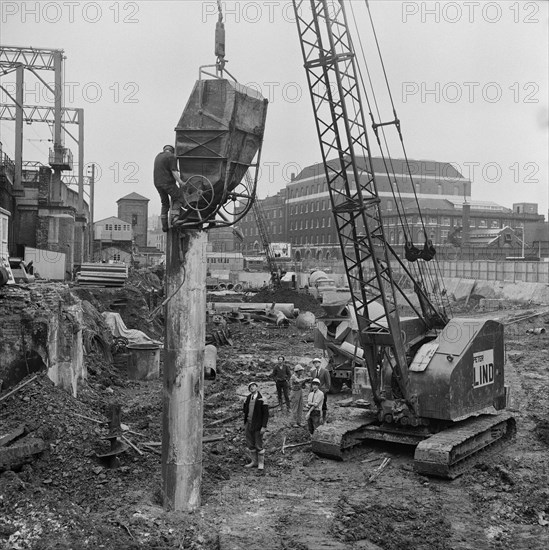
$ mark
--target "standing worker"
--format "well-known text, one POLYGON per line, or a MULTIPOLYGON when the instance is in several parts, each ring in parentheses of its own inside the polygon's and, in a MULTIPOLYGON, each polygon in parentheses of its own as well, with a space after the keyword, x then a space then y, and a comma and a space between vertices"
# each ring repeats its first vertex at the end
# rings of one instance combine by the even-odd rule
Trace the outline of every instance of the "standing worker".
POLYGON ((153 180, 161 200, 161 217, 162 231, 167 233, 169 225, 168 222, 168 217, 170 209, 170 196, 172 200, 172 209, 175 216, 180 215, 181 203, 180 198, 182 189, 184 185, 178 170, 174 147, 170 145, 165 145, 162 152, 157 155, 154 161, 153 180))
POLYGON ((330 374, 328 370, 321 366, 321 360, 318 358, 314 358, 312 362, 313 366, 310 371, 310 377, 314 379, 315 378, 320 381, 320 390, 322 391, 324 400, 322 406, 322 421, 325 423, 327 414, 327 396, 331 386, 331 379, 330 374))
POLYGON ((293 427, 302 427, 303 401, 303 389, 306 382, 310 381, 310 377, 302 377, 305 368, 300 364, 294 366, 294 372, 290 379, 290 388, 291 390, 290 397, 292 408, 292 413, 294 417, 295 423, 293 427))
POLYGON ((314 378, 311 383, 312 388, 308 395, 307 401, 308 411, 306 415, 306 419, 308 423, 308 428, 311 435, 312 435, 321 422, 320 419, 320 413, 324 398, 324 394, 320 389, 320 381, 318 378, 314 378))
POLYGON ((247 397, 243 406, 245 430, 246 444, 250 454, 251 462, 245 466, 247 468, 256 467, 260 470, 264 470, 264 463, 265 451, 263 447, 263 434, 266 432, 269 415, 269 409, 268 405, 264 403, 263 396, 259 391, 257 383, 251 382, 248 387, 250 393, 247 397))
POLYGON ((285 357, 281 355, 278 358, 278 362, 273 369, 272 376, 275 381, 277 393, 279 411, 282 411, 283 405, 282 396, 283 394, 288 413, 291 409, 288 390, 289 385, 289 381, 292 375, 289 365, 285 361, 285 357))

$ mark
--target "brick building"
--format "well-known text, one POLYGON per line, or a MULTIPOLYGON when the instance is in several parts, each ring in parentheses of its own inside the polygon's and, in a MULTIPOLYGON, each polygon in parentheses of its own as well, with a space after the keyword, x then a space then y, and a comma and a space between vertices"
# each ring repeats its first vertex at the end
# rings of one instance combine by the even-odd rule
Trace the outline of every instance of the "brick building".
MULTIPOLYGON (((544 217, 537 215, 537 205, 524 205, 514 210, 489 201, 471 201, 471 182, 460 174, 452 164, 432 161, 409 160, 415 188, 415 195, 404 160, 393 159, 391 165, 394 172, 407 221, 416 244, 423 244, 425 240, 419 217, 418 202, 429 238, 437 245, 448 243, 448 237, 458 228, 462 228, 464 215, 470 232, 521 228, 521 223, 542 221, 544 217)), ((276 195, 261 201, 272 241, 287 242, 292 245, 292 259, 298 261, 310 259, 327 260, 341 258, 340 247, 332 213, 323 164, 319 163, 306 168, 276 195)), ((375 173, 386 232, 386 237, 391 244, 398 246, 404 244, 404 234, 398 214, 397 205, 381 158, 372 158, 372 168, 363 160, 360 166, 364 173, 362 177, 367 178, 371 172, 375 173)), ((250 211, 238 225, 243 237, 242 250, 245 255, 253 255, 263 251, 254 213, 250 211)), ((515 247, 517 242, 514 237, 512 242, 515 247)))
MULTIPOLYGON (((286 188, 273 195, 261 200, 261 205, 267 226, 270 232, 270 237, 272 242, 288 242, 287 217, 286 188)), ((239 245, 241 250, 244 255, 253 255, 264 252, 255 216, 253 210, 250 210, 242 220, 238 223, 237 230, 241 241, 239 245)))
POLYGON ((118 213, 117 217, 124 221, 129 223, 132 227, 135 245, 139 247, 147 247, 148 211, 148 205, 149 199, 133 192, 115 201, 118 203, 118 213))

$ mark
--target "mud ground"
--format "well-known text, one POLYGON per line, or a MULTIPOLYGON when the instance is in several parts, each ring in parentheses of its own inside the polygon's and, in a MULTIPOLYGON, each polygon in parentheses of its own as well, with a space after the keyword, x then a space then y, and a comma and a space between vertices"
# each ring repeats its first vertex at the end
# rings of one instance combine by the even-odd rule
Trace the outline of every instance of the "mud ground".
MULTIPOLYGON (((234 345, 218 348, 218 379, 205 385, 205 434, 223 435, 223 440, 204 444, 202 507, 191 515, 164 511, 160 503, 161 467, 157 443, 161 441, 161 382, 128 382, 123 366, 116 368, 105 364, 100 354, 86 357, 92 374, 76 400, 56 388, 43 375, 0 403, 0 436, 24 422, 28 430, 48 441, 51 449, 17 471, 0 474, 0 549, 138 549, 391 550, 540 549, 549 547, 549 334, 527 334, 527 328, 547 326, 548 316, 509 325, 506 331, 506 379, 511 388, 511 409, 517 417, 517 436, 513 442, 483 457, 480 463, 452 482, 417 475, 413 468, 413 449, 396 445, 366 444, 350 452, 343 463, 319 458, 306 445, 282 453, 282 442, 295 443, 308 441, 306 430, 292 427, 292 419, 273 407, 266 442, 266 468, 264 472, 246 470, 241 418, 222 422, 240 412, 249 379, 256 379, 271 405, 276 405, 273 383, 268 380, 274 359, 282 352, 291 363, 308 362, 319 353, 312 344, 312 333, 260 324, 230 327, 234 345), (144 454, 130 449, 120 457, 119 467, 112 470, 101 465, 95 455, 105 444, 106 427, 95 421, 105 420, 106 407, 112 402, 122 403, 122 421, 133 432, 126 435, 144 454), (388 466, 375 476, 384 458, 390 459, 388 466)), ((342 418, 348 410, 336 404, 349 396, 344 393, 329 399, 329 419, 342 418)))

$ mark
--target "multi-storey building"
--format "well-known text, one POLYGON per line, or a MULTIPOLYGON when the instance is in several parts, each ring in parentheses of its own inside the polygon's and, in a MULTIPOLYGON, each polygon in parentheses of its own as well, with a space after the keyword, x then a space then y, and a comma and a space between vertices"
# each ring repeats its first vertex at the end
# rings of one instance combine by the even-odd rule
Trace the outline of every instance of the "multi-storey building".
MULTIPOLYGON (((390 166, 397 184, 398 190, 394 193, 385 169, 383 159, 373 158, 371 167, 362 162, 363 178, 368 178, 373 170, 376 178, 387 238, 392 245, 404 245, 404 234, 403 223, 409 227, 415 244, 422 245, 426 239, 420 219, 420 212, 429 238, 437 245, 445 244, 455 230, 462 227, 464 215, 467 219, 466 224, 470 231, 489 229, 517 228, 526 221, 532 222, 544 219, 522 204, 514 211, 493 202, 471 200, 471 182, 460 174, 452 164, 432 161, 409 160, 411 179, 404 160, 398 159, 391 161, 390 166)), ((340 246, 333 218, 323 164, 316 164, 306 168, 275 196, 268 197, 261 202, 272 241, 291 243, 292 259, 299 261, 308 259, 327 260, 341 258, 340 246)), ((254 214, 251 210, 238 225, 243 237, 242 250, 245 255, 253 255, 262 252, 262 245, 254 214)))
MULTIPOLYGON (((261 200, 261 207, 269 233, 271 242, 288 242, 288 238, 287 223, 288 225, 287 213, 286 188, 273 195, 261 200)), ((238 230, 242 239, 241 248, 243 255, 253 255, 263 252, 263 247, 255 215, 252 208, 238 224, 238 230)))

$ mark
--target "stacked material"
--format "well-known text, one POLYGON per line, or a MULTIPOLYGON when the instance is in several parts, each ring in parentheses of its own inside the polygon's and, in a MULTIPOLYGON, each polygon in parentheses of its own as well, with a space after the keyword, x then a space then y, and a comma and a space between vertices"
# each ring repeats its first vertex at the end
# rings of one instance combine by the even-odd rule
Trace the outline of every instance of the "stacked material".
POLYGON ((124 264, 83 263, 76 275, 76 281, 78 285, 110 287, 120 287, 124 285, 128 277, 128 267, 124 264))

